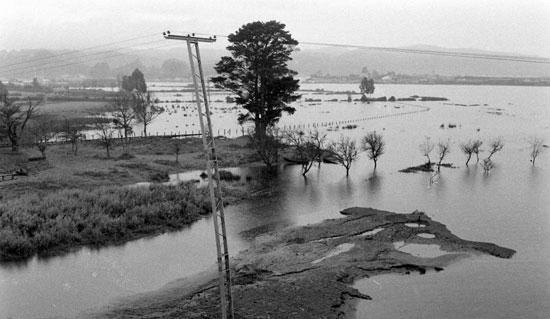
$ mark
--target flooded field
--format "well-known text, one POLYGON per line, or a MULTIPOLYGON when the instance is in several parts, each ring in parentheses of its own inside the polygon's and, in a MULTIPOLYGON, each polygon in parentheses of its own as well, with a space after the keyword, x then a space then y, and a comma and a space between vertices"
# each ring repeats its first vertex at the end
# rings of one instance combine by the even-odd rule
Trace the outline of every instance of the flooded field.
MULTIPOLYGON (((227 208, 230 250, 233 254, 249 246, 252 234, 339 217, 339 211, 350 206, 364 206, 399 212, 425 211, 432 218, 447 225, 450 231, 465 239, 490 242, 517 250, 511 261, 487 257, 465 260, 441 272, 404 276, 383 275, 359 281, 354 285, 374 300, 360 302, 358 317, 381 318, 546 318, 550 310, 550 217, 550 152, 543 153, 534 168, 529 161, 528 140, 535 135, 550 143, 550 88, 525 87, 377 85, 375 96, 407 97, 414 95, 447 97, 449 102, 407 102, 396 108, 392 102, 370 103, 324 102, 334 98, 345 99, 346 95, 325 95, 306 92, 304 98, 321 98, 323 102, 296 102, 296 116, 283 118, 279 124, 288 126, 335 120, 353 120, 376 117, 354 122, 359 127, 349 130, 320 128, 333 140, 344 134, 358 139, 372 129, 382 133, 387 142, 387 153, 381 157, 375 174, 371 163, 364 155, 352 167, 347 179, 343 167, 332 165, 315 166, 304 180, 296 166, 281 167, 277 178, 262 182, 274 191, 272 197, 260 202, 247 202, 227 208), (417 147, 427 135, 435 142, 450 139, 453 147, 448 159, 457 168, 442 168, 438 182, 430 184, 431 173, 398 173, 400 169, 424 162, 417 147), (486 140, 502 136, 505 148, 493 157, 496 167, 488 176, 475 163, 465 168, 465 158, 457 146, 473 136, 486 140), (426 108, 430 111, 394 116, 384 116, 426 108)), ((68 255, 42 260, 36 258, 24 263, 0 265, 0 319, 72 317, 104 307, 120 298, 160 288, 180 278, 196 274, 215 265, 215 247, 210 218, 206 218, 181 231, 133 241, 123 245, 96 250, 84 248, 68 255)), ((149 131, 191 130, 196 121, 196 112, 183 109, 179 108, 158 118, 149 131)), ((213 102, 215 127, 239 132, 240 128, 235 122, 237 111, 225 102, 213 102)), ((356 84, 305 84, 302 89, 357 90, 356 84)), ((257 169, 243 169, 235 172, 259 179, 257 169)), ((412 253, 427 253, 417 247, 410 247, 412 253)), ((198 171, 181 178, 198 178, 198 171)), ((429 253, 439 253, 434 246, 429 253)), ((158 96, 162 100, 177 98, 158 96)))

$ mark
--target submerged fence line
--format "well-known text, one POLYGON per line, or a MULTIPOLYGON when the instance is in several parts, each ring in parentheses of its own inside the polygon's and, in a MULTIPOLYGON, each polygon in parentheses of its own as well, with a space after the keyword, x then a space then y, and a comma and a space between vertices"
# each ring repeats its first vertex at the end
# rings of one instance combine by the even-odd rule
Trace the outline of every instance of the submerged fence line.
MULTIPOLYGON (((294 124, 286 124, 279 127, 280 129, 287 130, 305 129, 330 128, 366 121, 387 118, 397 117, 430 111, 430 107, 411 104, 399 103, 403 106, 409 106, 417 108, 417 110, 387 114, 376 115, 346 120, 340 120, 313 122, 294 124)), ((134 140, 144 138, 158 137, 171 138, 196 137, 201 136, 201 132, 198 128, 197 130, 186 130, 155 132, 146 136, 142 133, 129 135, 128 140, 134 140)), ((248 131, 243 127, 239 128, 217 129, 216 136, 233 137, 246 136, 248 131)), ((103 139, 97 134, 92 133, 88 134, 83 134, 79 141, 95 141, 103 139)), ((56 144, 69 143, 68 139, 58 136, 50 140, 48 144, 56 144)), ((118 136, 111 138, 114 140, 124 140, 125 138, 120 132, 118 136)), ((0 147, 10 147, 9 143, 2 143, 0 147)))

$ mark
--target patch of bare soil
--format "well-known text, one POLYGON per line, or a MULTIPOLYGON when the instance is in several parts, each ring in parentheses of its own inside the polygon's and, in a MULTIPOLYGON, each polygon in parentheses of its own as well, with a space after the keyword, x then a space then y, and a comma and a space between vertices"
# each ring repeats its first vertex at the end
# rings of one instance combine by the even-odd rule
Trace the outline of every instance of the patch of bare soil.
MULTIPOLYGON (((236 318, 353 318, 355 302, 359 299, 371 299, 350 286, 355 280, 383 273, 402 273, 440 271, 452 262, 475 254, 487 254, 502 258, 511 258, 516 251, 489 243, 468 241, 455 236, 442 224, 433 220, 422 212, 416 211, 410 214, 400 214, 368 208, 355 208, 343 210, 344 218, 328 220, 318 224, 287 229, 258 237, 250 248, 238 254, 232 261, 233 274, 232 291, 236 318), (433 257, 419 257, 400 250, 401 246, 408 245, 437 245, 444 252, 433 257)), ((220 318, 219 295, 215 270, 207 274, 173 283, 162 290, 121 302, 91 317, 99 318, 220 318)))

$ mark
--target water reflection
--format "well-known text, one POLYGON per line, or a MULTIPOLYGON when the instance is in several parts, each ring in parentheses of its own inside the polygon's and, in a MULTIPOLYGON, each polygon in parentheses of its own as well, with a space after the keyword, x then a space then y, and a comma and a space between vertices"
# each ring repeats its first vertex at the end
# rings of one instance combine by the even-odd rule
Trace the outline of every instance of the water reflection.
POLYGON ((374 197, 377 195, 381 188, 382 177, 376 170, 372 170, 374 171, 370 174, 366 180, 366 184, 368 193, 374 197))
MULTIPOLYGON (((406 119, 396 118, 373 121, 345 134, 359 138, 365 131, 361 128, 384 129, 389 147, 377 172, 366 170, 373 165, 363 157, 354 163, 348 179, 342 166, 324 165, 312 168, 306 180, 301 176, 299 165, 281 167, 276 175, 271 175, 259 168, 229 169, 254 188, 271 193, 272 197, 226 207, 230 252, 234 254, 250 245, 251 238, 258 234, 292 225, 301 225, 339 216, 339 211, 349 206, 367 206, 399 212, 422 210, 448 226, 453 233, 466 239, 488 241, 519 250, 515 260, 490 259, 485 267, 473 267, 450 276, 444 271, 437 274, 451 280, 428 280, 423 276, 412 284, 397 282, 384 296, 390 305, 406 304, 415 308, 404 308, 408 317, 422 317, 422 308, 438 308, 443 315, 465 308, 472 308, 478 299, 503 313, 519 303, 507 303, 515 298, 522 298, 522 317, 537 317, 532 313, 541 309, 524 309, 526 304, 540 305, 550 299, 550 290, 548 286, 550 219, 547 211, 550 206, 550 173, 546 168, 532 167, 523 154, 517 151, 523 142, 517 128, 540 129, 540 118, 549 118, 547 108, 541 107, 550 97, 548 88, 489 88, 485 87, 407 86, 379 87, 392 95, 401 96, 417 94, 448 97, 459 103, 486 103, 496 105, 504 101, 520 101, 526 97, 538 97, 539 103, 516 108, 510 107, 510 112, 534 112, 539 120, 528 125, 520 119, 501 118, 499 123, 492 117, 473 108, 458 108, 431 103, 432 111, 406 119), (416 165, 422 160, 416 145, 426 136, 452 135, 457 140, 469 140, 477 127, 496 135, 505 135, 507 146, 496 158, 497 167, 486 177, 479 164, 456 169, 442 168, 440 181, 428 189, 429 173, 406 174, 396 172, 402 168, 416 165), (400 289, 421 287, 424 282, 428 291, 438 298, 447 286, 458 295, 470 298, 453 303, 443 297, 436 307, 422 298, 413 299, 409 294, 399 294, 400 289), (451 122, 463 123, 461 127, 441 132, 438 124, 451 122), (490 301, 491 291, 499 291, 499 298, 490 301), (472 282, 486 291, 473 290, 468 286, 472 282)), ((160 288, 168 282, 201 272, 215 263, 215 246, 211 218, 204 218, 182 231, 134 241, 123 245, 104 248, 98 250, 85 248, 63 256, 42 260, 35 258, 23 263, 1 264, 0 269, 0 317, 31 318, 50 316, 73 316, 84 309, 100 307, 118 297, 160 288)), ((200 170, 173 177, 173 181, 199 178, 200 170)), ((449 157, 449 162, 464 163, 463 154, 455 150, 449 157)), ((368 112, 364 106, 356 105, 353 112, 368 112)), ((392 314, 381 312, 378 318, 389 318, 392 314)), ((364 313, 373 313, 367 304, 364 313)), ((543 166, 543 154, 538 165, 543 166)))

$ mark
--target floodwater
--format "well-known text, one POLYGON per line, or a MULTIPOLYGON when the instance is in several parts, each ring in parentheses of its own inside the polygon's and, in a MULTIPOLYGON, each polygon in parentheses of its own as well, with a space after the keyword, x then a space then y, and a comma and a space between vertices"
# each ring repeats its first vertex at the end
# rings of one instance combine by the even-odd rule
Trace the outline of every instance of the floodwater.
MULTIPOLYGON (((358 129, 327 132, 333 140, 343 133, 358 138, 371 130, 382 132, 387 142, 387 152, 380 160, 377 172, 373 173, 371 163, 364 155, 354 164, 347 179, 343 167, 328 165, 313 168, 306 179, 301 177, 297 166, 281 167, 278 177, 264 183, 275 191, 272 198, 228 207, 227 212, 230 251, 233 255, 249 246, 249 234, 317 222, 327 218, 339 218, 339 211, 350 206, 364 206, 405 213, 418 209, 446 225, 455 234, 465 239, 491 242, 517 250, 517 254, 510 260, 482 256, 464 260, 440 272, 421 275, 382 275, 359 281, 355 285, 363 292, 373 297, 373 301, 361 301, 358 308, 359 317, 384 318, 547 318, 550 311, 550 165, 548 150, 539 157, 536 168, 529 163, 528 139, 536 135, 550 142, 550 88, 522 87, 379 85, 375 94, 402 97, 413 95, 442 96, 449 98, 449 102, 408 102, 429 107, 431 111, 357 122, 358 129), (447 162, 455 163, 456 169, 443 168, 436 183, 430 184, 431 173, 405 174, 397 170, 424 162, 417 147, 427 135, 435 141, 449 139, 454 146, 447 162), (464 166, 464 158, 457 145, 471 137, 480 137, 485 140, 499 136, 505 140, 504 150, 493 157, 497 167, 486 176, 478 165, 464 166), (448 128, 448 124, 457 124, 456 128, 448 128)), ((122 297, 157 289, 177 279, 199 273, 215 263, 215 246, 210 217, 206 218, 181 231, 133 241, 123 245, 95 250, 84 248, 63 256, 43 260, 33 259, 24 264, 0 264, 0 318, 31 318, 72 317, 104 307, 122 297)), ((394 109, 391 103, 355 104, 367 114, 379 114, 374 110, 394 109)), ((356 85, 317 84, 304 87, 344 90, 356 89, 356 85)), ((349 107, 342 101, 328 109, 334 115, 337 107, 349 107)), ((243 169, 241 175, 257 175, 253 169, 243 169)), ((315 114, 317 106, 305 107, 315 114)))

